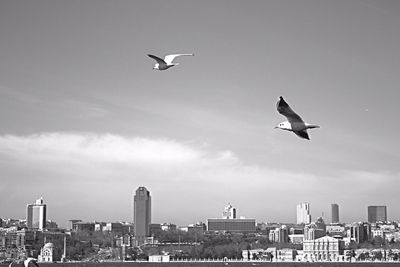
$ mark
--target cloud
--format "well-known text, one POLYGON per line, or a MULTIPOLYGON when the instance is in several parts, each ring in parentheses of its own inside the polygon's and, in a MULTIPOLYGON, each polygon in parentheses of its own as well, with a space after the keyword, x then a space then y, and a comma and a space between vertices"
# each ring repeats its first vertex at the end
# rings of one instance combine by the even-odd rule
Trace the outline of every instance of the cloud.
MULTIPOLYGON (((330 203, 338 202, 341 207, 341 217, 362 220, 367 205, 379 204, 394 205, 399 199, 395 187, 385 186, 396 183, 400 173, 345 170, 324 175, 313 173, 311 168, 300 171, 292 171, 285 169, 275 169, 270 166, 244 163, 242 159, 231 150, 216 150, 209 144, 204 145, 191 142, 181 142, 169 139, 125 136, 107 133, 103 134, 85 133, 57 133, 42 133, 24 136, 10 135, 0 136, 0 167, 3 172, 1 194, 0 213, 5 214, 10 210, 23 210, 26 204, 43 195, 51 210, 51 218, 63 222, 72 217, 77 217, 86 220, 113 220, 130 219, 132 215, 132 194, 139 185, 148 187, 153 197, 154 212, 154 222, 190 223, 212 217, 219 217, 223 206, 230 202, 237 207, 239 214, 261 220, 290 222, 295 220, 295 207, 297 203, 305 201, 310 202, 314 216, 324 211, 329 214, 330 203)), ((400 214, 394 214, 388 217, 393 218, 400 214)))
POLYGON ((17 157, 21 160, 76 161, 82 162, 82 160, 91 162, 120 163, 130 164, 141 163, 159 163, 174 164, 191 161, 202 158, 205 153, 184 145, 172 140, 162 139, 151 139, 139 137, 124 137, 119 135, 109 134, 77 133, 42 133, 26 136, 5 135, 0 137, 0 146, 2 155, 13 156, 17 157))

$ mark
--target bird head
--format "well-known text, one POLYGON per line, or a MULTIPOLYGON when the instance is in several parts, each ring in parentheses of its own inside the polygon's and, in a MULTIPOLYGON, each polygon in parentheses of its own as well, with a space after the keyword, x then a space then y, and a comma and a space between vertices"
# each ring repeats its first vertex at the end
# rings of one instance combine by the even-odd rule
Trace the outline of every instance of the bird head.
POLYGON ((160 64, 156 63, 153 68, 153 70, 159 70, 159 65, 160 64))
POLYGON ((291 126, 289 122, 287 121, 285 121, 278 124, 278 125, 273 128, 276 129, 277 129, 277 128, 285 130, 291 130, 291 126))

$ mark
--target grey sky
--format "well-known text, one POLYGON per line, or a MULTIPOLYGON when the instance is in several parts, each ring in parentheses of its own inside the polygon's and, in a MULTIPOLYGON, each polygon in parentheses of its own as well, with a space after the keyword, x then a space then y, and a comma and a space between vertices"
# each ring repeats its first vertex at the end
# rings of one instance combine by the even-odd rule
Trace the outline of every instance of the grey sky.
POLYGON ((397 183, 400 177, 398 131, 400 68, 400 5, 398 1, 380 0, 318 1, 101 1, 5 0, 0 2, 0 217, 24 218, 26 205, 42 195, 49 208, 49 217, 62 225, 71 217, 86 220, 132 220, 132 195, 137 186, 147 186, 153 197, 153 221, 185 224, 220 216, 224 206, 229 202, 239 210, 237 214, 263 221, 295 221, 296 203, 310 201, 313 216, 328 215, 331 202, 340 204, 340 218, 345 221, 366 220, 367 205, 388 205, 388 219, 399 219, 397 183), (276 112, 275 105, 280 95, 308 122, 319 124, 322 128, 309 131, 311 141, 303 140, 291 133, 272 128, 286 119, 276 112), (152 71, 153 61, 147 53, 163 56, 172 53, 195 53, 194 57, 179 57, 180 65, 164 72, 152 71))

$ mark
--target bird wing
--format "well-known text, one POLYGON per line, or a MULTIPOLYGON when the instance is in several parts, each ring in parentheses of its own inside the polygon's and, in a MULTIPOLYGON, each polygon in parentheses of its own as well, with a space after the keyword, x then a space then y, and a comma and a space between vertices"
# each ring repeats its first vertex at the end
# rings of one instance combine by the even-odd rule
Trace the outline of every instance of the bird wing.
POLYGON ((27 267, 39 267, 38 263, 37 263, 35 258, 27 258, 24 262, 24 266, 27 267))
POLYGON ((165 56, 164 61, 168 64, 172 64, 172 62, 176 57, 183 56, 194 56, 194 54, 173 54, 165 56))
POLYGON ((283 98, 282 95, 277 103, 277 111, 281 114, 287 118, 290 123, 299 122, 305 123, 304 122, 300 116, 294 112, 283 98))
POLYGON ((305 139, 310 140, 309 135, 308 137, 308 132, 305 130, 301 130, 303 131, 293 131, 294 133, 300 137, 305 139))
POLYGON ((157 63, 162 64, 166 64, 166 62, 162 59, 156 56, 149 54, 147 55, 157 61, 157 63))

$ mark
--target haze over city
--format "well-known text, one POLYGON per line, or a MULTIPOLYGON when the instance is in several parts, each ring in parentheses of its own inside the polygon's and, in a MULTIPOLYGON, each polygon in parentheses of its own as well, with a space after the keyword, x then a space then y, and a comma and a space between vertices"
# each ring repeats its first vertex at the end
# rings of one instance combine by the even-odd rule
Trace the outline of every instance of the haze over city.
POLYGON ((400 144, 397 138, 400 128, 397 122, 400 78, 400 2, 390 0, 306 1, 103 1, 4 0, 0 2, 0 213, 2 217, 25 218, 26 205, 42 196, 47 206, 47 217, 62 225, 70 219, 114 221, 118 220, 133 221, 133 191, 140 186, 148 188, 152 195, 152 221, 171 222, 182 225, 220 216, 222 208, 230 201, 237 209, 238 215, 270 222, 295 222, 297 203, 309 201, 313 218, 329 213, 331 203, 339 203, 341 222, 366 221, 368 205, 387 205, 389 220, 400 220, 398 185, 400 174, 400 144), (293 109, 307 121, 318 124, 322 128, 309 131, 311 141, 300 139, 292 133, 272 128, 286 119, 275 110, 279 96, 283 96, 293 109), (178 58, 181 65, 164 71, 153 71, 154 60, 146 56, 150 53, 161 56, 173 53, 195 53, 193 57, 178 58))

